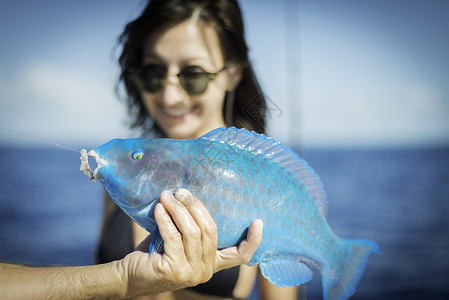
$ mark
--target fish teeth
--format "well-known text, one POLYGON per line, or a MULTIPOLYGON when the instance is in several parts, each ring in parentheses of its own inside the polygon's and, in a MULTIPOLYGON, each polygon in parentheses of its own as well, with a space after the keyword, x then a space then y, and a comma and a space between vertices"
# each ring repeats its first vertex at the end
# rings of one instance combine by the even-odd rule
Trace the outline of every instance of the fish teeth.
POLYGON ((93 171, 93 179, 94 181, 97 177, 97 174, 100 168, 107 165, 107 161, 102 157, 97 154, 94 150, 92 150, 87 153, 87 154, 95 159, 97 164, 97 168, 93 171))
POLYGON ((88 154, 86 149, 82 149, 81 152, 81 156, 80 158, 81 162, 80 171, 84 171, 84 175, 85 173, 89 178, 91 180, 95 180, 95 176, 90 167, 88 160, 88 154))

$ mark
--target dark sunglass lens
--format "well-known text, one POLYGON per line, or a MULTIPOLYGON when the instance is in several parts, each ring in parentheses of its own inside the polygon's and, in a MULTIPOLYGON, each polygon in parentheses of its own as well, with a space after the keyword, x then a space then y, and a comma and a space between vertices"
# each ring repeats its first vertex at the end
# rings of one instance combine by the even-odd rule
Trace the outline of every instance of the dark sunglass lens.
POLYGON ((184 73, 179 76, 180 83, 183 88, 188 94, 195 95, 199 95, 205 92, 207 89, 209 81, 208 74, 202 73, 184 73))
POLYGON ((154 92, 159 92, 162 88, 163 85, 162 82, 166 77, 166 73, 165 72, 162 68, 150 66, 146 67, 141 70, 140 76, 144 89, 149 92, 156 93, 154 92))

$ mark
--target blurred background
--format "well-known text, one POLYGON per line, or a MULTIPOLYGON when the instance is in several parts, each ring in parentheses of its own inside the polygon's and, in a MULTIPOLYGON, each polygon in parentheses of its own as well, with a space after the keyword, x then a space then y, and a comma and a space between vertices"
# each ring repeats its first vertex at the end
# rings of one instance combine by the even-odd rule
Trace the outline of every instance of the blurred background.
MULTIPOLYGON (((447 299, 449 295, 449 166, 449 83, 449 2, 445 0, 385 0, 295 1, 243 0, 241 4, 252 61, 268 99, 269 134, 292 148, 305 158, 321 177, 329 197, 329 224, 339 236, 371 238, 379 243, 383 254, 372 256, 353 299, 447 299)), ((126 108, 114 93, 118 75, 116 41, 125 24, 137 16, 145 4, 140 0, 56 1, 0 0, 0 127, 42 139, 38 141, 0 128, 0 260, 38 265, 68 265, 91 264, 100 226, 102 203, 102 190, 100 184, 91 182, 79 170, 79 154, 43 142, 47 140, 76 149, 93 148, 113 138, 134 136, 127 128, 126 108)), ((309 299, 321 299, 320 275, 316 272, 312 281, 307 287, 309 299)))

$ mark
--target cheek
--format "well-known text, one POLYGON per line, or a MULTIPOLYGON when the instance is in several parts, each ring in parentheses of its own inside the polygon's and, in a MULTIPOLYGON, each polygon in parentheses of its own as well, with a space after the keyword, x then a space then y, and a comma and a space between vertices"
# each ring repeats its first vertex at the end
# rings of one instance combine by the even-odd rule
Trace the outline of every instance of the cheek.
POLYGON ((220 116, 222 113, 225 100, 226 91, 225 86, 225 82, 223 81, 216 81, 215 84, 211 84, 209 87, 205 96, 203 99, 203 104, 206 108, 207 106, 207 111, 214 114, 214 116, 217 116, 217 112, 220 116))
POLYGON ((153 117, 156 115, 157 111, 157 100, 155 96, 148 94, 141 94, 141 97, 143 101, 144 106, 147 111, 153 117))
POLYGON ((221 116, 223 109, 225 95, 225 91, 219 90, 221 91, 215 91, 203 99, 203 105, 206 109, 205 108, 205 113, 206 113, 212 117, 214 117, 221 116))

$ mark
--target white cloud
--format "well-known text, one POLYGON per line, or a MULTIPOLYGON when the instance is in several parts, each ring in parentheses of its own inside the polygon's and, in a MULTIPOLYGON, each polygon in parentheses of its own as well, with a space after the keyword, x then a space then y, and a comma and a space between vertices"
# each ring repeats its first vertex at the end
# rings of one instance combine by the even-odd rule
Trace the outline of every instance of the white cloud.
MULTIPOLYGON (((21 132, 60 143, 77 144, 87 142, 104 142, 111 138, 127 135, 123 124, 125 117, 125 109, 116 98, 114 91, 114 86, 116 70, 112 67, 108 70, 99 71, 95 74, 85 75, 85 70, 80 70, 72 66, 66 66, 47 63, 36 63, 27 67, 24 72, 13 78, 6 84, 1 87, 1 95, 2 101, 0 105, 2 121, 2 126, 21 132)), ((6 139, 17 139, 19 138, 2 135, 6 139)))

